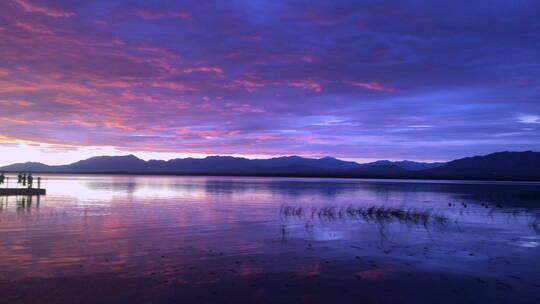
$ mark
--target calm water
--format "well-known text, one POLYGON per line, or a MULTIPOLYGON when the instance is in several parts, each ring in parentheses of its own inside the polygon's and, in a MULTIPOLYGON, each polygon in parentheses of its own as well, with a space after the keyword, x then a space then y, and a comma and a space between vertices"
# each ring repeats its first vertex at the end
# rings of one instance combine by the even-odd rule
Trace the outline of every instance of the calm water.
MULTIPOLYGON (((40 197, 1 197, 0 203, 0 289, 7 289, 16 301, 31 302, 37 295, 24 289, 32 282, 49 282, 46 295, 55 300, 56 279, 85 280, 145 280, 148 289, 142 294, 161 294, 145 300, 151 301, 176 300, 182 295, 177 286, 198 286, 188 291, 200 300, 212 302, 232 289, 236 295, 243 287, 253 300, 269 293, 269 288, 297 288, 302 291, 283 291, 281 300, 309 301, 329 295, 316 290, 326 286, 333 300, 338 293, 343 303, 359 289, 354 284, 380 291, 402 287, 422 289, 437 278, 437 288, 460 299, 473 299, 479 295, 506 302, 537 302, 540 291, 540 183, 467 182, 231 177, 113 176, 108 175, 44 175, 48 195, 40 197), (428 216, 426 221, 383 213, 367 215, 354 214, 346 210, 366 210, 370 207, 383 207, 428 216)), ((135 295, 127 291, 119 291, 115 297, 94 300, 126 301, 135 295)), ((79 293, 63 283, 66 303, 79 293)), ((378 294, 368 299, 392 302, 392 298, 378 294)), ((133 288, 125 282, 125 289, 133 288)))

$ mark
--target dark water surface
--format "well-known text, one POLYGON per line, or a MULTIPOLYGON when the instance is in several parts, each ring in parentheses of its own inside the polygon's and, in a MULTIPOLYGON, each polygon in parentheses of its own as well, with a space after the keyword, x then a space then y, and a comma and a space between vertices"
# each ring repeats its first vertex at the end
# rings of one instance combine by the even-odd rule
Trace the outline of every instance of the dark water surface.
POLYGON ((223 303, 255 302, 266 303, 361 303, 540 303, 540 183, 328 179, 229 177, 192 177, 96 175, 45 175, 44 179, 48 194, 41 197, 0 197, 0 303, 223 303))

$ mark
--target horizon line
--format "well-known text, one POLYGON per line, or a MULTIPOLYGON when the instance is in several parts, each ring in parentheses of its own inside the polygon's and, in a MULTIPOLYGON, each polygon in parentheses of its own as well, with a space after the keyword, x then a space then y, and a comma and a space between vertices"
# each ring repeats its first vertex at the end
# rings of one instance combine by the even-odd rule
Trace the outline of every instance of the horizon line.
POLYGON ((209 155, 202 157, 180 157, 165 159, 142 158, 132 153, 117 155, 98 155, 85 158, 72 162, 61 164, 50 165, 44 162, 37 161, 15 162, 0 166, 5 167, 17 164, 37 163, 49 166, 61 166, 74 164, 74 163, 94 158, 105 157, 125 157, 132 156, 138 159, 146 162, 153 161, 168 161, 180 159, 204 159, 214 157, 224 157, 237 158, 251 160, 265 160, 281 158, 296 157, 307 159, 311 159, 320 160, 326 158, 330 158, 346 162, 353 162, 359 164, 367 164, 381 161, 400 162, 407 161, 419 163, 446 163, 458 159, 471 157, 491 155, 491 154, 507 152, 513 153, 534 152, 540 152, 540 151, 527 150, 523 151, 511 151, 506 150, 502 151, 498 151, 485 154, 462 157, 444 161, 423 161, 403 159, 399 160, 391 159, 384 159, 380 158, 375 160, 364 162, 360 162, 352 160, 343 159, 331 156, 318 157, 308 157, 294 154, 288 155, 274 156, 266 158, 251 158, 244 156, 236 156, 229 154, 217 155, 209 155))

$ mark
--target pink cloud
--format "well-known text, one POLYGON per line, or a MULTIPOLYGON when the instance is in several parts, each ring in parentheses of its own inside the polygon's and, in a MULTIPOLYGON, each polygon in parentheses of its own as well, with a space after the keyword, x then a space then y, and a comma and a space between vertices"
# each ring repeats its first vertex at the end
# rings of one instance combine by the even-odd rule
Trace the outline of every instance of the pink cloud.
POLYGON ((105 20, 99 19, 94 21, 95 23, 96 24, 102 26, 106 26, 110 24, 105 20))
POLYGON ((15 104, 19 106, 27 107, 35 104, 36 103, 24 100, 0 100, 0 104, 15 104))
POLYGON ((237 80, 233 80, 233 82, 240 85, 244 87, 246 91, 250 92, 254 92, 257 88, 264 87, 266 84, 264 82, 250 79, 235 79, 237 80))
POLYGON ((300 81, 295 81, 288 83, 292 86, 299 87, 306 90, 312 90, 316 92, 321 92, 322 90, 322 88, 320 84, 316 82, 309 80, 304 80, 300 81))
POLYGON ((27 12, 44 14, 45 15, 56 18, 65 17, 71 17, 76 15, 75 13, 71 12, 65 12, 54 9, 36 5, 31 3, 26 0, 13 0, 13 1, 21 6, 23 10, 27 12))
POLYGON ((106 127, 112 129, 117 129, 125 131, 132 132, 136 131, 136 129, 131 126, 129 126, 126 124, 121 122, 115 121, 106 121, 105 124, 106 127))
POLYGON ((76 124, 79 125, 87 127, 93 127, 98 126, 96 125, 98 124, 85 121, 77 120, 72 120, 71 122, 76 124))
POLYGON ((213 72, 217 74, 223 74, 224 72, 221 68, 217 67, 197 67, 195 68, 189 68, 182 70, 186 73, 201 72, 213 72))
POLYGON ((131 92, 129 90, 121 93, 120 94, 124 99, 132 101, 140 100, 151 103, 163 102, 163 101, 157 98, 155 98, 151 96, 143 94, 135 94, 131 92))
POLYGON ((238 106, 231 104, 227 104, 226 106, 232 107, 234 110, 245 113, 265 113, 265 111, 261 109, 253 108, 251 105, 247 104, 243 104, 239 106, 238 106))
POLYGON ((194 137, 205 138, 218 138, 216 137, 224 138, 228 138, 236 136, 242 132, 235 130, 227 130, 205 129, 195 129, 183 127, 175 131, 175 133, 180 134, 182 138, 194 137))
POLYGON ((52 83, 54 82, 46 83, 27 82, 15 81, 0 81, 0 93, 10 92, 25 91, 36 91, 51 90, 67 92, 76 93, 91 93, 95 91, 83 85, 72 83, 52 83))
POLYGON ((397 90, 394 88, 389 88, 377 82, 354 82, 353 85, 365 88, 366 89, 379 91, 390 92, 394 92, 397 90))
POLYGON ((159 47, 155 46, 147 45, 143 45, 136 48, 139 50, 145 52, 157 53, 158 54, 173 58, 177 58, 179 57, 172 52, 164 48, 159 47))
POLYGON ((320 58, 310 55, 306 55, 302 57, 301 60, 305 62, 311 63, 320 62, 321 60, 320 58))
POLYGON ((53 125, 54 123, 54 122, 39 120, 22 120, 6 117, 0 117, 0 121, 6 121, 11 123, 28 125, 35 124, 49 125, 53 125))
POLYGON ((25 30, 32 33, 43 34, 53 34, 53 32, 45 27, 33 24, 26 23, 18 21, 16 21, 16 25, 25 30))
POLYGON ((152 86, 157 87, 165 88, 180 91, 195 91, 196 89, 187 85, 181 83, 170 81, 160 81, 152 83, 152 86))

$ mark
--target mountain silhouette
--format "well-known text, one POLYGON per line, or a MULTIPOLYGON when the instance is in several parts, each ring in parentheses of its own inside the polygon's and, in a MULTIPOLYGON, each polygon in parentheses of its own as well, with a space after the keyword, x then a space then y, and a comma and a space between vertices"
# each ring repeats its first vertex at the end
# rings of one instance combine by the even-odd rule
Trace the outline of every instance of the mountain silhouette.
POLYGON ((207 174, 230 175, 253 175, 347 177, 402 178, 462 179, 509 180, 540 180, 540 152, 525 151, 527 152, 499 152, 483 156, 468 157, 451 161, 447 163, 428 163, 409 161, 394 161, 382 160, 364 164, 327 157, 318 159, 295 156, 288 156, 265 159, 251 159, 228 156, 211 156, 203 158, 183 158, 167 160, 142 160, 133 155, 119 156, 104 156, 94 157, 67 165, 53 166, 32 162, 14 164, 0 168, 0 171, 23 172, 80 173, 113 173, 164 174, 207 174))
MULTIPOLYGON (((171 173, 229 173, 254 174, 258 172, 279 173, 292 173, 296 172, 309 173, 323 173, 340 172, 357 168, 395 164, 390 161, 380 161, 364 164, 348 161, 344 161, 329 157, 315 159, 296 156, 288 156, 266 159, 251 159, 227 156, 211 156, 204 158, 192 158, 174 159, 166 161, 162 160, 154 160, 144 161, 132 155, 124 156, 104 156, 94 157, 67 165, 49 166, 39 163, 20 163, 7 166, 0 169, 6 171, 66 172, 84 172, 88 173, 103 172, 150 173, 154 172, 171 173)), ((428 163, 406 162, 430 168, 435 165, 428 163)), ((398 167, 405 162, 394 162, 398 167)))
POLYGON ((413 171, 429 169, 439 167, 446 163, 438 162, 428 163, 424 162, 404 161, 394 161, 394 162, 387 160, 380 160, 370 163, 360 164, 361 167, 380 166, 387 166, 391 165, 396 166, 403 169, 413 171))
POLYGON ((133 155, 129 155, 125 156, 106 156, 94 157, 76 162, 72 164, 64 166, 58 166, 61 171, 72 172, 113 172, 117 171, 134 172, 144 172, 147 167, 147 163, 133 155))
POLYGON ((20 171, 29 172, 48 172, 51 168, 52 167, 38 162, 27 162, 25 163, 20 163, 14 164, 0 168, 0 170, 5 171, 11 171, 16 172, 20 171))
POLYGON ((540 180, 540 152, 525 151, 527 152, 500 152, 494 153, 484 156, 478 156, 463 158, 446 163, 444 166, 416 172, 418 177, 435 178, 464 179, 507 180, 540 180))

